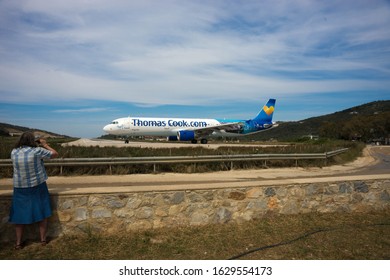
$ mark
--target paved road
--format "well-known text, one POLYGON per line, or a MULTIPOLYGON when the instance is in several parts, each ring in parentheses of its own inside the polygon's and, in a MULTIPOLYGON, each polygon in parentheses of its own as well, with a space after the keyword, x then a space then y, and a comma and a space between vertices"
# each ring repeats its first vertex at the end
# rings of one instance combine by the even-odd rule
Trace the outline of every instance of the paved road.
POLYGON ((370 165, 366 166, 360 170, 357 171, 357 173, 366 174, 366 175, 371 174, 390 174, 390 146, 374 146, 369 149, 369 153, 371 153, 371 156, 376 159, 376 160, 375 164, 370 165))

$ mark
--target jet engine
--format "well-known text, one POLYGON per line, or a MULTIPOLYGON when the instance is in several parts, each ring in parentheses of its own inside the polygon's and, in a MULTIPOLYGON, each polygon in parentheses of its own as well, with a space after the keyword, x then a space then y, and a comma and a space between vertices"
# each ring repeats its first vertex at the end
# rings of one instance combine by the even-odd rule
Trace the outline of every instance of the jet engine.
POLYGON ((168 136, 167 139, 169 141, 178 141, 178 140, 177 136, 168 136))
POLYGON ((180 141, 191 141, 195 139, 195 135, 194 131, 178 131, 177 134, 177 139, 180 141))

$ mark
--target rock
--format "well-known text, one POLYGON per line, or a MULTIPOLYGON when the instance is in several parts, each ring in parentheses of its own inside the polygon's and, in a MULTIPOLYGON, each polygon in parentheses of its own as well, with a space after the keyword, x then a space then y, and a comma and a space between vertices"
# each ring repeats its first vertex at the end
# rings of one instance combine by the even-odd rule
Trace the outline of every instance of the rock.
POLYGON ((213 222, 218 223, 225 223, 231 220, 232 214, 228 209, 224 208, 219 208, 216 212, 213 219, 213 222))
POLYGON ((207 224, 209 220, 209 216, 202 212, 196 212, 192 214, 190 218, 190 225, 200 225, 207 224))
POLYGON ((129 197, 128 203, 127 201, 126 207, 131 209, 135 209, 140 208, 138 207, 142 204, 142 200, 139 199, 135 197, 131 197, 130 199, 129 197))
POLYGON ((136 217, 139 219, 148 219, 152 217, 154 213, 153 208, 149 207, 143 207, 136 213, 136 217))
POLYGON ((366 183, 361 181, 357 181, 359 182, 354 182, 354 191, 361 193, 368 193, 368 187, 366 183))
POLYGON ((90 196, 88 202, 88 206, 90 207, 101 206, 102 204, 102 198, 97 196, 90 196))
POLYGON ((293 200, 290 200, 286 202, 286 204, 282 207, 281 208, 280 213, 283 214, 297 214, 299 213, 299 209, 298 204, 297 202, 293 200))
POLYGON ((229 193, 228 197, 229 199, 238 200, 244 200, 246 196, 245 193, 237 191, 233 191, 229 193))
POLYGON ((352 193, 352 187, 349 185, 345 183, 341 183, 339 186, 339 193, 352 193))
POLYGON ((262 196, 263 194, 263 192, 261 188, 254 188, 250 189, 246 194, 246 197, 249 198, 258 198, 262 196))
POLYGON ((388 192, 385 190, 382 192, 381 191, 380 198, 380 199, 384 201, 388 201, 390 200, 390 196, 388 192))
POLYGON ((73 200, 67 200, 63 202, 60 207, 60 210, 66 210, 74 208, 74 205, 73 200))
POLYGON ((170 200, 170 204, 174 205, 179 204, 183 202, 185 197, 185 193, 182 191, 180 192, 175 192, 172 196, 170 200))
POLYGON ((96 209, 92 210, 92 218, 111 218, 112 216, 112 214, 110 210, 104 209, 96 209))
POLYGON ((75 211, 74 216, 76 221, 82 221, 87 220, 88 215, 87 214, 87 208, 76 208, 75 211))
POLYGON ((279 207, 279 203, 278 199, 274 197, 270 197, 267 204, 269 210, 274 210, 278 208, 279 207))
POLYGON ((261 210, 266 211, 268 208, 267 201, 264 199, 260 200, 251 201, 247 204, 246 209, 253 210, 261 210))
POLYGON ((321 189, 318 185, 312 184, 311 184, 306 187, 306 195, 314 195, 318 194, 322 192, 322 187, 321 189))
POLYGON ((106 202, 109 208, 121 208, 125 206, 126 205, 126 201, 120 199, 115 197, 108 199, 106 202))
POLYGON ((264 193, 266 193, 264 194, 268 197, 272 197, 276 195, 275 189, 273 188, 267 188, 264 193))

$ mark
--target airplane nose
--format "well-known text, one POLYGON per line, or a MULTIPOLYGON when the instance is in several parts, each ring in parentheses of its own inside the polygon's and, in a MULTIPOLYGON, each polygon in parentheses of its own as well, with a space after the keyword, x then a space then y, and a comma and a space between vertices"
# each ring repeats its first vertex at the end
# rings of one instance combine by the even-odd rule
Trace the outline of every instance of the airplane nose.
POLYGON ((110 127, 110 125, 106 125, 105 127, 104 125, 103 131, 108 132, 111 130, 110 127))

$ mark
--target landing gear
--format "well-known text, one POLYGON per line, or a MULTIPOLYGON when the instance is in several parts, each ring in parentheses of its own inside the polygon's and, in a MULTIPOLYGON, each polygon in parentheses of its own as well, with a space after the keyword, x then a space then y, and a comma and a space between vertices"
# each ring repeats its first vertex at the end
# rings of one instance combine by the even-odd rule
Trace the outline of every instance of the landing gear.
MULTIPOLYGON (((208 142, 208 140, 203 138, 203 139, 200 140, 200 143, 203 144, 207 144, 208 142)), ((196 139, 192 139, 191 142, 193 144, 197 144, 198 140, 196 139)))
POLYGON ((125 144, 128 144, 129 143, 129 139, 125 139, 125 144))

